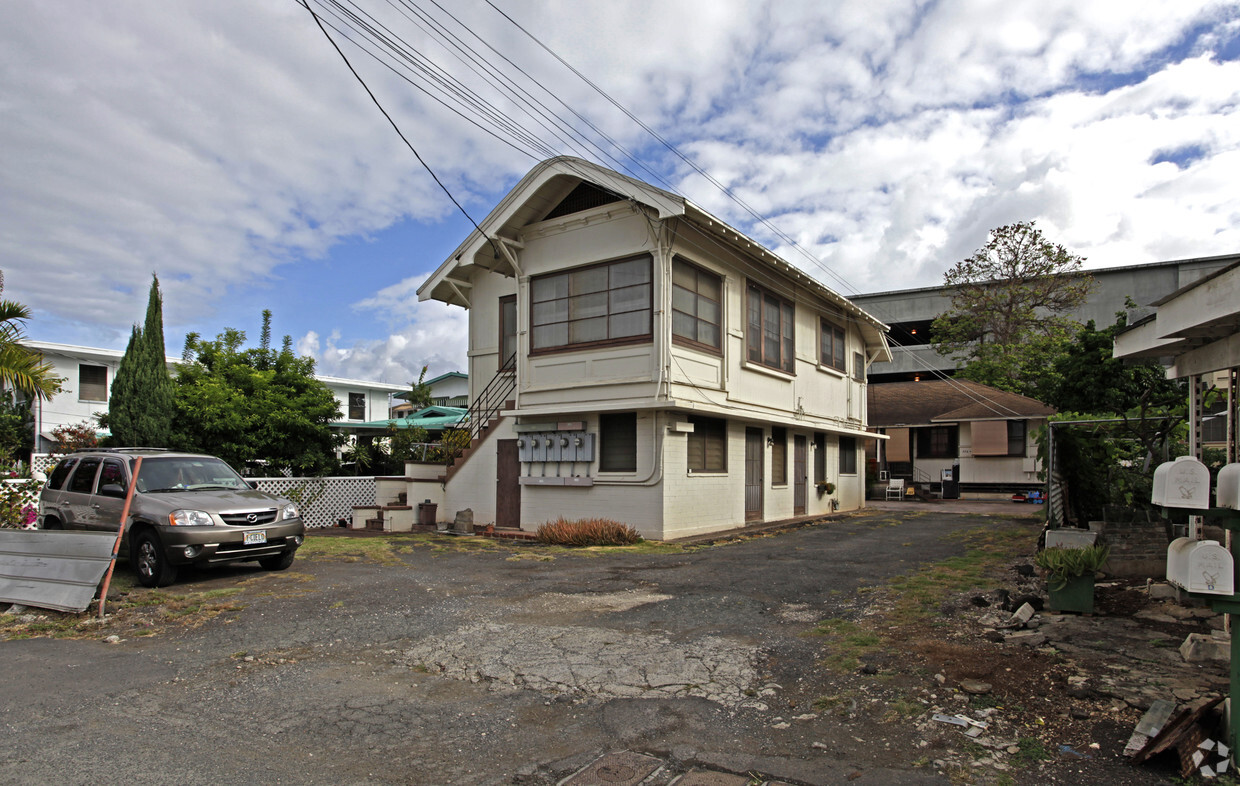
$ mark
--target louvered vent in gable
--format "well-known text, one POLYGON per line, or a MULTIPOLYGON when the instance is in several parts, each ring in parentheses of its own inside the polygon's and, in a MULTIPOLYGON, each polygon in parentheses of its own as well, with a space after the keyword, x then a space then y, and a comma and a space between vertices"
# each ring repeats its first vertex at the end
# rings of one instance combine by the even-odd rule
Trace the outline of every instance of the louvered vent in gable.
POLYGON ((554 208, 542 220, 548 220, 583 211, 610 203, 621 201, 621 197, 600 188, 588 182, 581 182, 554 208))

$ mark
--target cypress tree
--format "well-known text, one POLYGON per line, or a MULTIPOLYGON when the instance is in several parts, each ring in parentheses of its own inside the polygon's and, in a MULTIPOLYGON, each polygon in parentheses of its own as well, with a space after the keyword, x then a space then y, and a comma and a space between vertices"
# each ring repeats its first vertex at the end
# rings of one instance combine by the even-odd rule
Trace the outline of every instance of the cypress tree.
POLYGON ((162 300, 157 277, 153 276, 144 326, 141 330, 135 324, 130 340, 111 388, 108 418, 114 444, 129 446, 168 447, 173 442, 174 388, 167 368, 162 319, 162 300))

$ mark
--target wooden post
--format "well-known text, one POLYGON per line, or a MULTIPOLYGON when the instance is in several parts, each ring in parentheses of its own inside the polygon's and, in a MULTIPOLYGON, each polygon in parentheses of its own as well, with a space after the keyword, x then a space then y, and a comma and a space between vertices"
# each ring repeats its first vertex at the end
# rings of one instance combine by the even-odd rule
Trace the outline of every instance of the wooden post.
POLYGON ((113 548, 109 565, 103 579, 99 605, 99 618, 103 619, 105 615, 106 598, 122 539, 126 529, 126 525, 132 500, 143 459, 140 455, 135 458, 132 476, 128 487, 115 542, 113 548))

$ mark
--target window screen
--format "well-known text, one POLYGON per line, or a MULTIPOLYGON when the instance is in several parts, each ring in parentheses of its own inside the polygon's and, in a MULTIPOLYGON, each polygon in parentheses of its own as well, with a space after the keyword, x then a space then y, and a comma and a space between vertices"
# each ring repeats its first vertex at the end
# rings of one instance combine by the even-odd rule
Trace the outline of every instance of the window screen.
POLYGON ((636 471, 637 455, 636 412, 627 413, 606 413, 600 415, 600 471, 631 472, 636 471))
POLYGON ((688 421, 694 425, 694 431, 688 434, 688 468, 690 472, 725 472, 727 468, 726 455, 727 451, 726 440, 726 420, 712 418, 690 417, 688 421))
POLYGON ((102 366, 79 364, 79 399, 86 401, 106 401, 108 393, 107 366, 102 366))

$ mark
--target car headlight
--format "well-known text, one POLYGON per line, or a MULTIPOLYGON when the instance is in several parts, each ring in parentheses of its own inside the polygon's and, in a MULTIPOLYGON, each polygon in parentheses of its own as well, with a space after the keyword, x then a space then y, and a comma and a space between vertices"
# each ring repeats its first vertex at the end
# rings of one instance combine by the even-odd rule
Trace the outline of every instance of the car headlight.
POLYGON ((282 515, 282 519, 285 520, 291 519, 299 517, 300 513, 296 504, 292 504, 290 503, 283 508, 282 515))
POLYGON ((173 511, 169 516, 169 521, 172 526, 213 526, 214 522, 211 517, 207 512, 198 510, 182 510, 173 511))

